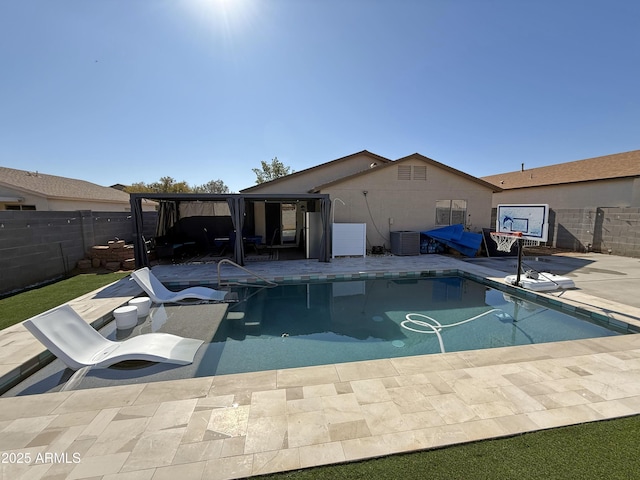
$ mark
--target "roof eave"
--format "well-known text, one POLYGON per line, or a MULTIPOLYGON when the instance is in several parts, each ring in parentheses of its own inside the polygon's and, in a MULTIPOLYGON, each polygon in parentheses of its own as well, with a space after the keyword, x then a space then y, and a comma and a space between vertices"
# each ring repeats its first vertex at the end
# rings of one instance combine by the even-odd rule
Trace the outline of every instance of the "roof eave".
POLYGON ((241 193, 250 193, 250 191, 269 185, 281 182, 296 176, 315 170, 322 168, 335 163, 345 161, 358 155, 368 155, 377 160, 379 160, 385 163, 392 163, 392 160, 386 158, 365 149, 361 151, 342 157, 292 173, 282 177, 277 178, 273 180, 248 187, 239 191, 241 193))
POLYGON ((609 177, 593 179, 577 180, 561 182, 553 183, 545 183, 530 185, 525 185, 510 187, 503 187, 500 191, 504 191, 520 189, 529 188, 545 187, 564 186, 574 184, 586 183, 590 182, 611 181, 636 178, 640 178, 640 175, 625 175, 623 176, 609 177))

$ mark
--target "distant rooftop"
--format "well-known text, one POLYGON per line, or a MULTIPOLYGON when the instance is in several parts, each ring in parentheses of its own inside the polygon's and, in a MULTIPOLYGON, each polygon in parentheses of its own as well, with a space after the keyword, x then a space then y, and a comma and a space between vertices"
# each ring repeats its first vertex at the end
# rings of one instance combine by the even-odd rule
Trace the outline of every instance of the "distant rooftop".
POLYGON ((96 200, 121 203, 129 201, 129 194, 113 188, 101 186, 87 181, 23 170, 0 167, 0 185, 25 192, 42 196, 48 198, 90 200, 96 200))
POLYGON ((481 177, 481 179, 500 187, 505 190, 549 185, 553 185, 609 179, 614 179, 640 176, 640 150, 626 152, 582 160, 528 169, 525 165, 521 170, 481 177))

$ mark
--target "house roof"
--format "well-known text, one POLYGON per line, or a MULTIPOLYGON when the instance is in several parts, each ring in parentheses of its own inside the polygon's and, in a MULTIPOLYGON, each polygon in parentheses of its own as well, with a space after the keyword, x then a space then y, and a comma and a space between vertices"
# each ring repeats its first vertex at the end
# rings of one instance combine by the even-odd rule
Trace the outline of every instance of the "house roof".
POLYGON ((495 184, 505 190, 512 189, 563 184, 610 179, 615 179, 640 176, 640 150, 627 152, 558 164, 481 177, 485 181, 495 184))
MULTIPOLYGON (((399 159, 395 161, 390 161, 376 168, 375 171, 386 168, 414 159, 420 160, 428 164, 442 169, 454 174, 462 177, 479 184, 495 192, 503 190, 499 187, 486 181, 465 173, 461 171, 417 153, 415 153, 399 159)), ((371 173, 374 169, 368 169, 351 175, 314 187, 310 192, 319 192, 324 189, 342 182, 348 180, 371 173)))
POLYGON ((290 174, 270 181, 259 184, 240 190, 241 193, 249 193, 254 190, 261 188, 267 185, 271 185, 286 181, 296 176, 298 176, 341 163, 349 160, 356 156, 365 155, 371 157, 373 161, 378 161, 384 164, 391 162, 391 160, 363 149, 362 151, 349 155, 302 170, 290 174))
POLYGON ((0 185, 19 191, 52 199, 85 200, 109 202, 114 203, 129 203, 129 194, 109 187, 100 186, 87 181, 15 169, 0 166, 0 185))

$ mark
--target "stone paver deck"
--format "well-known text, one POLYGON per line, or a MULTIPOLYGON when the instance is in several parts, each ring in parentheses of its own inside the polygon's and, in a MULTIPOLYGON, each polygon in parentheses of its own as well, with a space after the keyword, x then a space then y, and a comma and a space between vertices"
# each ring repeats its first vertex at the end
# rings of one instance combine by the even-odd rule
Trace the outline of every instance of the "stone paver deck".
MULTIPOLYGON (((0 479, 60 479, 101 478, 105 480, 182 478, 197 479, 227 479, 361 459, 640 413, 640 335, 628 335, 577 341, 380 360, 64 392, 0 399, 0 451, 9 462, 0 464, 0 479)), ((502 273, 446 257, 423 256, 386 259, 346 259, 324 264, 278 262, 264 267, 272 277, 284 276, 295 266, 294 275, 348 271, 463 269, 498 279, 502 273)), ((563 299, 635 321, 640 320, 638 309, 587 296, 578 290, 559 293, 563 299)), ((197 276, 210 276, 209 266, 186 266, 157 267, 157 274, 163 279, 198 280, 197 276)), ((98 316, 105 305, 94 306, 107 296, 94 292, 73 307, 98 316)), ((108 305, 109 310, 136 294, 127 283, 117 301, 108 305)), ((13 348, 12 356, 31 354, 26 337, 20 348, 13 348)), ((11 342, 0 336, 0 345, 11 348, 11 342)))

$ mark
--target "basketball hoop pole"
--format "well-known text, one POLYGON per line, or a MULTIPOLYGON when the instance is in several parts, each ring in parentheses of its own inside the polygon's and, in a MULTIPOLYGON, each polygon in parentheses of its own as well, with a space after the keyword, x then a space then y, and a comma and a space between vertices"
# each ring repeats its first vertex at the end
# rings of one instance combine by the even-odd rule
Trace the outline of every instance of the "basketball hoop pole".
POLYGON ((518 249, 518 255, 517 270, 516 281, 515 285, 520 286, 520 282, 522 265, 522 258, 523 242, 523 238, 521 237, 517 239, 518 249))

